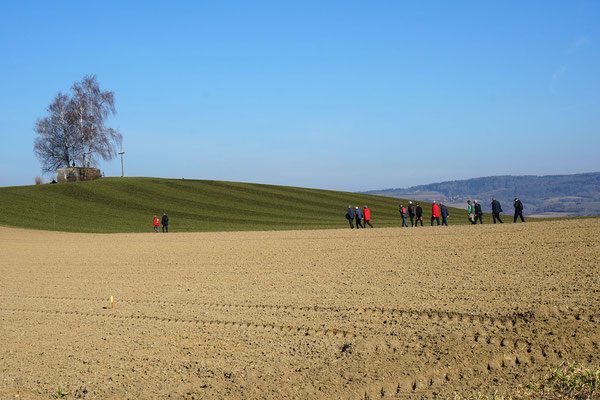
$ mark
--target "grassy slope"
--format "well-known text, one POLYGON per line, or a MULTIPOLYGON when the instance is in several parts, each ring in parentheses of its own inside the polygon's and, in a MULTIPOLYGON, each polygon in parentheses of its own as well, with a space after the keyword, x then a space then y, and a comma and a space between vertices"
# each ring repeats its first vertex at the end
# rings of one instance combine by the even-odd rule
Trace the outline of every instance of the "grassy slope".
MULTIPOLYGON (((406 206, 408 201, 395 198, 345 192, 232 182, 146 178, 103 178, 95 181, 53 185, 24 186, 0 188, 0 221, 4 225, 35 229, 53 230, 53 203, 56 210, 56 230, 79 232, 148 232, 152 230, 152 216, 168 213, 171 231, 226 231, 345 228, 349 225, 344 217, 348 204, 363 206, 367 204, 372 212, 372 222, 375 227, 401 226, 397 207, 400 202, 406 206)), ((450 224, 467 223, 464 210, 450 209, 450 224)), ((421 202, 424 210, 424 222, 428 226, 431 213, 431 204, 421 202)), ((491 223, 491 217, 485 214, 484 223, 491 223)))

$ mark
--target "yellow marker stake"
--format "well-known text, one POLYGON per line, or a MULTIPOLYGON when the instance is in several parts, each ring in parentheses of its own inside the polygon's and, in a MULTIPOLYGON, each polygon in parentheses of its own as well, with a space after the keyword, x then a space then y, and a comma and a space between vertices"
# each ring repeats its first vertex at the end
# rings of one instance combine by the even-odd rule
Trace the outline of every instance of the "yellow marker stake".
POLYGON ((112 308, 114 308, 114 301, 113 296, 110 296, 111 309, 112 308))

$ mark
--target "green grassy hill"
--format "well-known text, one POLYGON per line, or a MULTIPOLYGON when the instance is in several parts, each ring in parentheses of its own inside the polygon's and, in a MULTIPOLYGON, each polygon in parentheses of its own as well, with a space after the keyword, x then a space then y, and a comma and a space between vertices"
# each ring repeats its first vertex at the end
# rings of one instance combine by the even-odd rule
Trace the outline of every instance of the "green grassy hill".
MULTIPOLYGON (((362 206, 367 204, 372 212, 372 224, 376 227, 402 226, 398 211, 399 202, 407 206, 409 201, 396 198, 346 192, 244 183, 198 180, 184 180, 149 178, 103 178, 95 181, 63 184, 9 187, 0 188, 0 224, 33 229, 79 232, 151 232, 154 215, 162 216, 165 211, 169 217, 170 232, 275 230, 302 229, 347 228, 348 224, 345 215, 348 204, 362 206)), ((467 224, 464 210, 450 209, 450 224, 467 224)), ((431 204, 421 202, 424 212, 424 223, 428 226, 431 213, 431 204)), ((485 214, 484 223, 491 223, 491 217, 485 214)))

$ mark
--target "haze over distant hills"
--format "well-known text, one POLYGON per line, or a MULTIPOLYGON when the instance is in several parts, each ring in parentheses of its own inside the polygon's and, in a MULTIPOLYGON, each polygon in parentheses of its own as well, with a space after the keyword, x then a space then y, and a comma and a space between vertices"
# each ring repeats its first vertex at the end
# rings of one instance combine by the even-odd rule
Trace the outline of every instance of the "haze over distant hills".
POLYGON ((495 176, 443 182, 402 188, 368 191, 363 193, 406 198, 425 201, 439 200, 445 202, 452 206, 465 208, 467 199, 476 199, 481 201, 485 212, 491 211, 491 198, 495 197, 501 202, 504 213, 510 214, 514 211, 512 205, 515 197, 521 199, 525 207, 524 214, 531 215, 552 217, 563 216, 593 216, 600 215, 600 172, 578 174, 537 176, 530 175, 518 176, 495 176))

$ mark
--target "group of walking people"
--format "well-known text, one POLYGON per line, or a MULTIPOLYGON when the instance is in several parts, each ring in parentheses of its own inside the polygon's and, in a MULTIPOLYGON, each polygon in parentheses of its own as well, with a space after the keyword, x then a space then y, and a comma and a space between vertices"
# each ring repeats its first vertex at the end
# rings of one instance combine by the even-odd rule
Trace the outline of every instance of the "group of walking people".
MULTIPOLYGON (((423 210, 419 203, 412 204, 414 202, 409 201, 408 209, 401 204, 399 206, 399 210, 402 220, 402 227, 409 227, 406 219, 407 215, 411 221, 411 227, 417 227, 419 222, 423 227, 423 210)), ((439 205, 434 200, 432 206, 431 227, 436 222, 439 227, 440 223, 440 216, 442 219, 441 226, 448 226, 447 221, 449 217, 449 212, 446 206, 441 201, 439 205)))
POLYGON ((160 220, 155 214, 153 221, 154 232, 159 232, 159 228, 160 228, 162 224, 162 232, 164 233, 168 233, 168 223, 169 223, 167 214, 163 212, 163 216, 160 220))
MULTIPOLYGON (((362 211, 358 206, 354 209, 349 204, 346 216, 351 229, 357 228, 365 228, 368 224, 372 229, 371 218, 371 213, 366 204, 362 211)), ((419 223, 423 227, 423 209, 420 204, 410 201, 407 208, 400 204, 399 211, 402 221, 402 227, 409 227, 407 221, 407 215, 410 219, 412 227, 417 227, 419 223)), ((446 205, 441 202, 438 204, 434 200, 432 204, 431 221, 430 221, 432 227, 436 221, 437 226, 448 226, 447 221, 450 217, 449 211, 446 205)), ((467 213, 469 222, 474 225, 478 222, 483 225, 483 213, 481 203, 476 200, 467 200, 467 213)), ((493 223, 496 224, 496 221, 503 224, 500 215, 503 211, 499 201, 493 198, 491 203, 493 223)), ((525 223, 523 215, 523 203, 516 197, 513 205, 515 210, 513 223, 519 218, 525 223)))
MULTIPOLYGON (((472 224, 477 224, 478 219, 482 225, 483 223, 482 218, 483 214, 480 203, 475 199, 472 205, 470 199, 467 202, 468 205, 467 212, 469 220, 472 224)), ((492 212, 493 223, 496 224, 496 221, 503 223, 500 216, 500 213, 503 212, 500 202, 496 198, 492 198, 491 206, 492 212)), ((514 208, 514 216, 513 223, 516 223, 518 218, 520 218, 522 222, 525 222, 523 215, 523 205, 521 201, 515 197, 513 206, 514 208)))
POLYGON ((362 210, 357 206, 353 210, 351 205, 348 205, 348 209, 346 214, 346 218, 348 221, 351 229, 354 229, 354 221, 357 229, 361 228, 365 228, 367 225, 373 228, 373 226, 370 221, 370 211, 366 204, 362 210))
MULTIPOLYGON (((474 200, 472 204, 471 200, 467 200, 467 213, 469 221, 473 224, 477 224, 478 219, 482 225, 483 223, 482 218, 483 214, 480 202, 474 200)), ((502 211, 500 208, 500 212, 502 211)), ((499 212, 498 217, 499 219, 499 212)), ((493 207, 493 202, 492 205, 493 207)))
MULTIPOLYGON (((371 223, 371 212, 365 204, 362 210, 357 206, 353 209, 349 204, 346 216, 351 229, 358 228, 374 227, 371 223)), ((399 211, 402 221, 402 227, 409 227, 407 221, 407 215, 410 219, 412 227, 417 227, 419 223, 423 227, 423 209, 420 204, 410 201, 407 208, 400 204, 399 211)), ((434 200, 432 204, 431 221, 431 226, 434 226, 434 221, 440 227, 440 216, 441 218, 441 226, 448 226, 447 220, 450 216, 448 209, 441 201, 438 205, 434 200)), ((480 224, 484 224, 482 218, 483 214, 480 202, 467 200, 467 212, 469 221, 475 225, 479 219, 480 224)), ((162 233, 168 233, 169 218, 164 212, 160 220, 155 214, 153 221, 154 231, 157 233, 162 225, 162 233)), ((500 202, 492 197, 492 211, 493 223, 503 223, 500 217, 502 210, 500 202)), ((518 198, 514 198, 514 205, 515 211, 513 223, 520 217, 521 221, 525 222, 523 215, 523 204, 518 198)))

